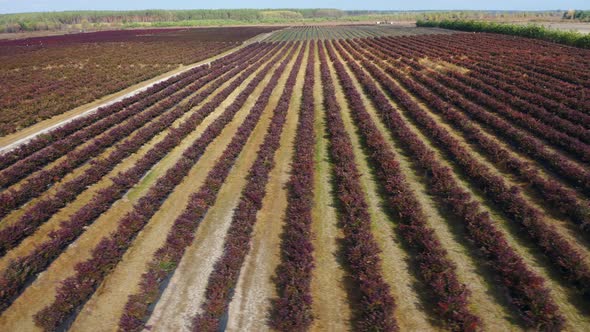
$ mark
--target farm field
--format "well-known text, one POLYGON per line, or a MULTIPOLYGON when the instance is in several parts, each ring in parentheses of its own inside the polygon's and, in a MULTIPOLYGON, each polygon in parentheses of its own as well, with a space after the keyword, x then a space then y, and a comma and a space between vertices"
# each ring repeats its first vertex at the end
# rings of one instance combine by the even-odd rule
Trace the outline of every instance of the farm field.
POLYGON ((46 37, 37 37, 14 40, 0 40, 0 84, 2 88, 2 97, 0 101, 0 137, 121 90, 129 86, 176 69, 180 66, 195 63, 236 47, 249 38, 277 28, 248 27, 246 28, 156 29, 117 31, 107 31, 46 37))
MULTIPOLYGON (((194 67, 129 98, 72 121, 0 155, 0 330, 5 331, 308 331, 561 331, 590 331, 590 51, 541 41, 486 33, 463 33, 439 29, 377 26, 310 26, 281 29, 271 33, 263 28, 223 31, 224 41, 183 42, 184 53, 166 50, 186 64, 202 61, 251 37, 269 35, 201 66, 194 67)), ((168 31, 192 40, 185 30, 168 31)))
POLYGON ((384 24, 382 25, 339 25, 295 27, 286 28, 275 32, 265 40, 270 41, 289 41, 321 39, 340 39, 357 38, 376 37, 389 36, 412 35, 431 34, 435 33, 440 34, 451 33, 447 30, 434 28, 430 29, 418 28, 413 24, 398 24, 394 25, 384 24))

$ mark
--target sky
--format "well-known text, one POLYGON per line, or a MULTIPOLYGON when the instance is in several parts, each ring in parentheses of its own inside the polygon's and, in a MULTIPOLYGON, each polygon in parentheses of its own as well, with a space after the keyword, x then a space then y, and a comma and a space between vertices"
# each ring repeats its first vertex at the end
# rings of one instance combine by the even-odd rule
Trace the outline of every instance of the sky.
POLYGON ((427 9, 440 10, 446 9, 501 10, 538 10, 561 9, 590 9, 590 0, 566 0, 562 1, 550 0, 502 0, 488 1, 466 0, 376 0, 273 0, 218 0, 210 1, 168 0, 164 1, 160 0, 0 0, 0 13, 10 13, 44 11, 85 10, 121 10, 144 9, 201 9, 232 8, 329 8, 348 9, 399 10, 423 10, 427 9))

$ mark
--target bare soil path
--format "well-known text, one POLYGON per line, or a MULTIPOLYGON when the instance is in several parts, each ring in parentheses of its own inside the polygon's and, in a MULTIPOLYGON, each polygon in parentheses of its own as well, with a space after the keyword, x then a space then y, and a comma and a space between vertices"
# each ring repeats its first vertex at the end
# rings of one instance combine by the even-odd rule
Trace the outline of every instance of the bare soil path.
MULTIPOLYGON (((200 309, 209 277, 215 263, 223 251, 224 238, 231 221, 234 209, 239 201, 239 194, 246 183, 246 175, 256 158, 256 152, 262 142, 271 118, 272 112, 278 103, 280 95, 279 89, 275 89, 261 119, 219 193, 215 205, 211 207, 198 229, 193 244, 186 250, 185 254, 149 320, 148 325, 153 326, 153 331, 182 331, 190 329, 191 319, 200 309)), ((291 62, 279 80, 277 87, 281 87, 285 84, 288 73, 294 61, 291 62)), ((260 91, 256 91, 251 95, 258 96, 273 73, 269 73, 261 85, 260 91)), ((253 98, 253 103, 245 107, 250 108, 255 100, 253 98)))
MULTIPOLYGON (((207 147, 205 154, 190 171, 188 175, 167 199, 158 212, 152 218, 146 228, 140 233, 122 261, 86 305, 72 327, 73 331, 83 331, 89 326, 99 326, 106 331, 116 330, 124 306, 128 296, 136 292, 140 279, 155 251, 164 244, 167 235, 174 221, 182 212, 187 203, 191 193, 197 191, 227 145, 231 140, 240 126, 270 77, 270 73, 252 93, 238 113, 211 145, 207 147), (100 323, 108 320, 108 324, 100 323)), ((248 80, 237 89, 217 108, 219 112, 229 106, 250 80, 248 80)), ((262 118, 258 126, 266 126, 267 116, 262 118)), ((256 137, 252 136, 253 142, 256 143, 256 137)), ((232 210, 228 208, 229 214, 232 210)))
POLYGON ((315 262, 315 267, 311 284, 311 288, 313 299, 313 311, 317 316, 312 325, 312 331, 346 331, 350 329, 351 314, 346 291, 344 287, 345 272, 340 260, 338 259, 339 243, 343 238, 342 232, 338 226, 338 222, 332 194, 333 188, 331 184, 332 169, 329 158, 325 118, 324 116, 323 97, 320 72, 320 63, 316 46, 314 99, 315 103, 315 129, 316 139, 314 193, 314 199, 315 203, 312 212, 313 221, 312 225, 315 262))
MULTIPOLYGON (((36 329, 32 320, 32 316, 41 309, 53 301, 56 287, 60 282, 74 273, 73 267, 78 262, 88 259, 92 250, 101 238, 116 228, 116 222, 132 209, 133 204, 148 191, 152 184, 172 166, 180 157, 183 151, 190 146, 191 142, 198 138, 208 125, 213 122, 254 77, 254 73, 238 88, 208 117, 161 161, 141 180, 139 184, 132 188, 123 199, 116 202, 108 211, 104 213, 72 244, 42 273, 0 317, 0 327, 5 328, 11 331, 20 329, 31 330, 36 329)), ((126 285, 130 288, 136 286, 137 282, 126 285)), ((242 114, 237 117, 243 119, 245 111, 241 110, 242 114)), ((183 207, 173 207, 172 212, 183 207)), ((205 155, 201 160, 209 160, 205 155)))
MULTIPOLYGON (((265 196, 262 207, 257 215, 257 220, 252 234, 251 247, 240 272, 240 277, 236 286, 234 297, 229 307, 227 331, 264 331, 270 329, 267 325, 267 316, 270 309, 270 301, 277 296, 275 286, 272 278, 280 261, 280 236, 282 231, 287 203, 287 192, 285 186, 289 179, 290 165, 293 154, 293 146, 298 120, 305 69, 305 59, 299 70, 281 138, 279 147, 275 154, 275 166, 270 173, 265 196)), ((277 92, 277 99, 281 95, 277 92)))

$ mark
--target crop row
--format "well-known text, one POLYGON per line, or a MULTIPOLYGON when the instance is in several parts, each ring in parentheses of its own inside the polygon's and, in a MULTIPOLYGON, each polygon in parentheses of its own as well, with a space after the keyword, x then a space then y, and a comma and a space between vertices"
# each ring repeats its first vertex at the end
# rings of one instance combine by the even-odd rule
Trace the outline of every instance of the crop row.
MULTIPOLYGON (((81 164, 101 151, 108 146, 109 140, 103 140, 105 142, 95 143, 96 147, 90 145, 76 151, 71 151, 80 144, 90 141, 100 139, 101 134, 112 127, 118 128, 122 122, 130 118, 132 119, 145 113, 146 108, 150 107, 163 98, 168 98, 182 88, 188 85, 204 75, 208 72, 208 68, 201 68, 195 75, 186 78, 168 87, 163 91, 158 94, 149 96, 120 112, 113 114, 97 123, 59 141, 17 162, 1 172, 0 173, 0 186, 5 188, 17 182, 23 178, 38 170, 48 163, 66 155, 67 162, 61 162, 52 172, 45 170, 43 177, 51 180, 55 177, 62 176, 74 167, 81 164)), ((34 183, 35 179, 28 182, 34 183)), ((140 122, 136 126, 144 124, 140 122)), ((158 114, 154 112, 154 117, 158 114)))
MULTIPOLYGON (((271 94, 284 70, 298 46, 292 44, 285 47, 279 54, 276 60, 283 57, 289 47, 291 47, 291 51, 274 72, 268 83, 257 99, 250 112, 208 174, 203 184, 196 193, 192 194, 186 207, 174 222, 164 244, 156 251, 148 265, 148 271, 142 275, 138 293, 130 295, 119 324, 119 328, 124 331, 140 331, 144 326, 144 320, 149 314, 148 306, 159 297, 162 290, 161 286, 164 280, 170 276, 180 261, 187 247, 192 243, 196 230, 209 209, 215 202, 218 193, 223 183, 227 177, 269 101, 271 94)), ((247 95, 237 97, 245 100, 247 95)), ((265 73, 269 71, 265 69, 265 73)))
POLYGON ((114 45, 110 44, 74 45, 63 48, 43 48, 37 51, 25 51, 18 55, 12 54, 2 56, 3 66, 1 83, 9 94, 0 101, 1 108, 11 110, 0 116, 0 132, 4 135, 59 114, 146 80, 176 68, 182 63, 192 63, 206 59, 237 45, 221 43, 199 43, 193 42, 184 49, 180 49, 180 43, 168 43, 169 48, 158 49, 155 44, 138 44, 114 45), (173 48, 179 49, 176 53, 172 53, 173 48))
MULTIPOLYGON (((264 140, 257 153, 257 157, 249 171, 246 185, 242 191, 239 203, 234 212, 231 223, 225 239, 223 254, 217 261, 209 278, 205 293, 205 300, 201 307, 202 311, 193 319, 193 331, 217 331, 220 327, 221 317, 226 313, 240 274, 241 268, 250 249, 251 235, 255 225, 258 212, 262 207, 270 172, 275 167, 274 155, 280 145, 281 135, 285 123, 298 73, 304 57, 306 47, 303 43, 283 90, 278 105, 274 110, 270 125, 265 135, 264 140)), ((280 67, 280 71, 285 69, 280 67)))
POLYGON ((390 288, 383 278, 378 246, 371 231, 371 220, 368 210, 368 206, 359 180, 360 174, 356 166, 352 144, 344 125, 341 115, 341 109, 336 99, 334 84, 332 80, 325 53, 323 43, 319 43, 320 67, 324 97, 324 103, 329 141, 329 150, 333 165, 333 171, 334 191, 339 203, 339 222, 344 232, 344 256, 350 270, 350 275, 359 294, 358 313, 356 323, 358 330, 373 330, 388 331, 397 330, 397 325, 393 313, 395 304, 390 292, 390 288))
MULTIPOLYGON (((420 137, 413 133, 397 111, 393 107, 383 92, 378 88, 373 79, 385 86, 390 86, 389 91, 395 89, 390 80, 360 56, 356 50, 358 46, 351 43, 338 43, 337 48, 369 97, 389 131, 407 150, 414 164, 424 171, 430 190, 456 218, 464 223, 468 238, 475 244, 490 263, 489 266, 500 276, 499 281, 507 289, 512 304, 519 309, 519 313, 528 325, 542 329, 558 328, 563 324, 563 320, 541 277, 532 272, 522 259, 507 242, 505 237, 486 213, 480 212, 480 205, 458 183, 453 176, 451 170, 438 162, 433 151, 424 144, 420 137), (371 74, 370 76, 345 52, 352 53, 371 74)), ((364 124, 368 134, 366 140, 375 152, 374 158, 380 160, 378 173, 384 180, 389 191, 398 190, 402 196, 403 180, 395 162, 386 162, 393 157, 387 155, 385 144, 382 137, 374 126, 364 124), (398 184, 397 188, 392 186, 398 184)), ((403 200, 399 197, 395 206, 401 210, 408 208, 407 216, 419 210, 414 208, 411 200, 403 200)), ((403 104, 407 108, 418 108, 406 96, 403 104)), ((370 118, 366 113, 364 116, 358 115, 359 122, 370 123, 370 118)), ((401 91, 397 90, 398 96, 402 97, 401 91)))
MULTIPOLYGON (((201 107, 179 126, 168 132, 164 138, 154 146, 128 170, 118 173, 112 180, 113 184, 106 188, 99 190, 92 200, 60 224, 60 229, 51 233, 51 239, 37 246, 26 256, 22 256, 15 260, 11 261, 0 279, 1 288, 0 293, 0 310, 4 310, 9 305, 25 286, 29 279, 47 267, 61 252, 69 244, 75 240, 84 231, 84 227, 90 224, 100 216, 103 212, 107 211, 114 202, 119 199, 134 185, 139 182, 150 169, 180 143, 187 136, 212 112, 249 76, 257 69, 253 63, 265 61, 272 55, 268 54, 259 60, 251 60, 242 64, 234 70, 234 75, 250 66, 250 67, 228 86, 207 103, 201 107)), ((218 87, 212 86, 194 98, 204 99, 218 87)), ((182 107, 189 107, 190 103, 182 107)))
MULTIPOLYGON (((582 86, 566 82, 559 79, 518 66, 515 62, 521 55, 515 53, 515 48, 503 48, 497 42, 481 45, 482 37, 475 40, 471 39, 471 35, 461 35, 452 37, 452 42, 445 36, 440 36, 440 39, 420 38, 420 42, 426 42, 430 48, 442 48, 448 52, 447 60, 459 61, 464 64, 471 63, 491 71, 490 77, 495 73, 502 73, 508 83, 524 82, 526 85, 518 85, 529 91, 534 91, 541 95, 548 96, 573 108, 586 113, 590 112, 590 107, 587 103, 590 97, 582 86), (452 54, 469 54, 468 58, 453 57, 452 54), (506 55, 499 58, 498 54, 506 55)), ((557 57, 570 58, 571 51, 564 54, 558 54, 557 57)), ((527 52, 525 47, 522 52, 527 52)))
MULTIPOLYGON (((562 149, 569 152, 578 159, 585 162, 590 162, 590 147, 574 137, 583 137, 587 136, 586 129, 582 127, 578 127, 574 129, 568 127, 575 136, 571 136, 548 125, 528 114, 519 112, 506 105, 515 102, 517 98, 499 94, 487 95, 492 91, 497 92, 497 89, 488 85, 481 84, 478 79, 449 71, 447 76, 433 73, 436 78, 456 90, 460 91, 469 98, 488 107, 505 118, 517 124, 526 130, 562 149), (467 82, 462 84, 460 80, 467 82), (502 99, 504 102, 497 101, 502 99)), ((399 48, 395 48, 387 45, 383 45, 383 49, 387 50, 387 53, 396 53, 401 54, 403 63, 418 70, 422 69, 420 64, 406 59, 406 56, 416 57, 419 53, 415 51, 411 53, 404 54, 399 48)), ((532 112, 533 107, 528 103, 521 101, 518 108, 532 112)), ((549 116, 544 118, 545 122, 551 123, 551 119, 549 116)))
POLYGON ((120 38, 103 37, 98 33, 68 35, 61 39, 55 36, 21 40, 17 42, 1 42, 0 47, 0 55, 3 66, 0 70, 0 83, 5 93, 0 101, 0 109, 11 111, 0 114, 0 135, 4 135, 105 96, 169 71, 177 69, 181 64, 192 64, 235 47, 248 38, 277 29, 277 27, 241 27, 239 28, 208 28, 172 30, 161 30, 156 34, 144 35, 130 34, 120 38), (27 47, 19 46, 26 43, 27 47))
MULTIPOLYGON (((147 108, 163 100, 165 104, 170 102, 168 98, 173 95, 178 95, 178 91, 189 86, 188 92, 194 81, 210 72, 210 67, 202 66, 190 71, 190 75, 183 76, 181 80, 176 81, 156 93, 145 95, 139 100, 122 111, 123 106, 130 103, 126 101, 109 106, 104 112, 98 112, 75 122, 90 124, 88 120, 96 122, 72 135, 56 141, 31 155, 26 156, 20 155, 20 160, 0 173, 0 185, 5 187, 15 183, 48 163, 61 157, 78 146, 78 145, 94 138, 108 129, 119 124, 123 121, 142 113, 147 108)), ((80 164, 92 156, 98 146, 90 151, 76 151, 68 154, 69 161, 61 164, 72 167, 80 164)), ((44 177, 51 179, 64 174, 64 171, 55 170, 51 173, 47 173, 44 177)), ((227 60, 237 59, 240 54, 253 51, 254 46, 227 58, 227 60)), ((64 130, 59 129, 54 132, 63 132, 64 130)), ((218 64, 214 64, 211 69, 215 68, 218 64)), ((71 126, 66 126, 69 131, 71 126)), ((188 93, 186 89, 184 95, 188 93)), ((36 182, 32 180, 28 182, 36 182)))
POLYGON ((329 39, 352 38, 360 38, 387 35, 395 30, 373 26, 340 26, 336 27, 324 26, 308 26, 306 27, 293 27, 276 32, 268 39, 274 41, 297 40, 322 40, 329 39))
MULTIPOLYGON (((108 106, 98 108, 95 112, 68 122, 48 132, 38 136, 23 144, 7 152, 3 152, 0 156, 0 170, 4 169, 18 161, 22 160, 39 150, 76 132, 81 129, 93 124, 108 116, 118 112, 151 96, 156 95, 161 95, 159 100, 166 96, 162 95, 161 91, 170 86, 196 74, 209 67, 213 70, 218 66, 222 66, 237 59, 254 48, 260 47, 259 43, 254 43, 230 55, 212 61, 209 66, 205 65, 197 67, 172 77, 162 82, 157 83, 147 89, 108 106)), ((83 137, 93 137, 93 133, 89 133, 83 137)), ((83 138, 78 142, 84 142, 83 138)))
POLYGON ((465 100, 456 92, 450 90, 435 80, 423 74, 419 70, 409 69, 412 79, 397 74, 396 78, 400 81, 413 93, 429 103, 431 109, 437 111, 457 128, 466 134, 466 138, 471 142, 476 144, 497 166, 512 173, 522 181, 529 183, 557 210, 565 214, 585 231, 590 231, 590 213, 585 207, 583 203, 579 202, 574 191, 566 188, 558 182, 549 178, 545 179, 529 164, 512 155, 493 140, 482 134, 479 129, 471 125, 466 116, 455 110, 447 103, 439 98, 444 97, 455 105, 465 105, 465 100), (439 97, 419 86, 417 82, 425 83, 439 93, 439 97))
MULTIPOLYGON (((286 48, 265 65, 248 85, 213 123, 209 125, 200 137, 188 148, 184 151, 182 156, 149 190, 133 207, 133 210, 120 220, 116 230, 102 239, 92 252, 90 259, 75 265, 76 274, 61 282, 53 303, 37 313, 34 317, 36 324, 46 330, 55 330, 83 304, 121 259, 135 237, 150 220, 177 185, 181 183, 191 169, 204 153, 207 147, 222 131, 244 104, 248 97, 261 82, 266 75, 286 52, 286 48)), ((232 91, 239 86, 232 83, 232 91)), ((187 236, 192 236, 188 233, 183 234, 187 236)))
MULTIPOLYGON (((469 117, 484 124, 494 132, 499 137, 504 138, 520 151, 528 155, 532 158, 540 162, 559 175, 567 180, 575 187, 580 187, 586 194, 590 193, 590 172, 567 159, 559 154, 547 150, 544 143, 538 139, 516 128, 507 121, 487 111, 482 107, 472 102, 468 102, 461 97, 458 93, 448 89, 435 89, 443 85, 437 85, 432 87, 436 93, 444 99, 464 110, 469 117)), ((375 59, 376 57, 372 55, 367 55, 368 58, 375 59)), ((426 84, 426 80, 420 82, 426 84)))
POLYGON ((455 264, 448 258, 448 254, 434 234, 434 230, 428 226, 424 212, 401 172, 399 165, 392 150, 386 145, 385 141, 372 121, 361 99, 360 95, 342 64, 338 59, 331 45, 328 43, 328 53, 334 65, 349 104, 351 108, 351 113, 368 148, 373 152, 369 156, 377 166, 377 177, 381 183, 385 183, 384 189, 387 195, 388 206, 396 211, 399 216, 399 230, 407 245, 415 251, 415 260, 419 266, 420 276, 426 284, 436 302, 435 309, 445 321, 451 330, 475 330, 479 324, 479 318, 470 312, 467 301, 469 292, 465 285, 458 281, 455 264))
MULTIPOLYGON (((390 95, 408 111, 408 115, 421 127, 429 138, 443 149, 461 169, 469 179, 483 191, 512 221, 516 222, 541 249, 567 280, 573 284, 583 294, 590 292, 590 272, 583 262, 581 254, 562 236, 556 231, 555 227, 547 224, 540 211, 530 205, 524 198, 517 188, 508 186, 503 178, 493 173, 491 169, 478 160, 430 116, 408 97, 392 80, 381 73, 379 80, 390 95)), ((390 65, 383 69, 393 77, 398 77, 402 74, 390 65)), ((370 64, 371 72, 376 75, 380 71, 370 64)))
POLYGON ((172 77, 165 81, 156 84, 145 90, 110 105, 98 108, 95 112, 68 122, 42 135, 37 136, 29 141, 9 151, 5 152, 0 155, 0 170, 4 169, 18 161, 24 159, 35 152, 47 146, 56 141, 60 140, 69 135, 106 117, 132 105, 152 95, 159 93, 169 86, 178 82, 201 71, 204 67, 197 67, 180 74, 172 77))
MULTIPOLYGON (((190 88, 167 98, 156 106, 146 110, 142 107, 134 109, 134 115, 126 121, 117 124, 109 130, 93 138, 88 138, 89 142, 79 149, 71 151, 55 164, 37 173, 30 177, 16 189, 12 188, 2 193, 0 200, 4 202, 2 213, 4 214, 37 196, 83 163, 99 154, 153 119, 159 116, 172 106, 191 93, 193 87, 198 86, 193 83, 190 88)), ((5 170, 1 175, 6 181, 1 181, 8 185, 17 182, 20 178, 25 177, 55 158, 63 157, 58 154, 45 158, 44 151, 37 152, 35 160, 24 160, 5 170)), ((166 89, 174 92, 178 91, 180 87, 173 85, 166 89)), ((206 75, 205 69, 199 76, 206 75)), ((125 111, 118 114, 126 113, 125 111)))
MULTIPOLYGON (((567 108, 563 104, 547 98, 537 91, 528 91, 522 88, 526 86, 537 86, 539 82, 535 84, 529 83, 530 78, 516 77, 480 67, 476 64, 485 60, 470 53, 470 58, 473 62, 466 62, 449 57, 449 50, 437 50, 430 45, 423 45, 419 39, 405 39, 411 42, 401 45, 395 44, 401 55, 420 54, 421 56, 426 55, 430 58, 446 60, 469 69, 469 74, 456 76, 460 79, 467 75, 466 83, 479 89, 489 95, 510 104, 521 112, 529 114, 540 121, 584 142, 588 143, 590 135, 584 128, 590 124, 590 117, 583 112, 567 108), (510 79, 515 80, 515 84, 505 83, 510 79)), ((385 45, 393 45, 385 40, 383 40, 385 45)))
MULTIPOLYGON (((115 146, 115 148, 107 157, 92 161, 91 166, 80 175, 64 184, 52 197, 46 198, 34 203, 16 222, 7 227, 0 230, 0 255, 17 245, 23 238, 35 231, 38 226, 47 220, 56 212, 74 199, 89 186, 97 182, 121 161, 135 152, 158 133, 168 127, 194 105, 206 98, 207 94, 200 93, 189 101, 189 105, 178 107, 174 110, 165 112, 160 118, 141 129, 132 137, 115 146)), ((159 112, 163 112, 186 97, 199 89, 225 72, 224 78, 232 78, 235 74, 231 66, 226 66, 220 71, 214 71, 196 81, 190 89, 174 96, 157 106, 159 112)), ((245 61, 256 55, 255 51, 245 55, 240 61, 245 61)), ((115 131, 112 135, 117 139, 122 137, 119 131, 115 131)), ((225 80, 220 78, 213 87, 221 85, 225 80)), ((139 117, 149 117, 149 111, 139 114, 139 117)), ((126 128, 121 130, 128 131, 126 128)))
POLYGON ((578 86, 582 88, 590 88, 589 72, 585 66, 579 67, 583 63, 587 64, 588 50, 580 50, 573 48, 561 48, 557 47, 553 44, 546 44, 530 43, 525 39, 512 39, 490 34, 481 34, 480 39, 477 43, 491 50, 495 45, 497 50, 510 54, 519 55, 511 59, 521 67, 556 78, 570 84, 578 86))
POLYGON ((514 72, 508 74, 498 71, 496 67, 489 69, 479 65, 487 59, 470 52, 469 61, 463 61, 455 58, 449 57, 449 50, 437 47, 429 43, 425 43, 420 39, 416 38, 403 40, 411 42, 403 45, 395 44, 401 47, 409 46, 415 46, 415 50, 419 51, 430 56, 446 60, 469 69, 471 73, 476 73, 476 76, 490 85, 500 89, 507 93, 512 93, 552 113, 561 118, 586 127, 590 126, 590 115, 580 110, 576 110, 577 103, 561 93, 543 87, 540 83, 547 83, 531 78, 514 75, 514 72), (573 103, 574 107, 570 108, 573 103))
POLYGON ((276 273, 276 282, 279 297, 274 301, 271 316, 271 326, 280 331, 296 331, 308 329, 313 319, 311 289, 311 280, 314 263, 311 226, 312 222, 313 193, 314 181, 314 148, 315 144, 314 117, 315 106, 313 92, 315 81, 315 69, 316 41, 310 41, 301 104, 297 129, 294 145, 294 153, 291 168, 291 173, 287 186, 287 206, 281 246, 281 261, 276 273))
POLYGON ((438 56, 447 61, 469 68, 480 71, 488 76, 510 84, 512 88, 523 89, 526 91, 534 93, 535 98, 542 98, 557 102, 559 107, 558 112, 563 107, 567 106, 566 111, 577 110, 577 114, 584 114, 588 111, 590 106, 584 104, 580 93, 564 82, 547 76, 540 75, 510 63, 509 59, 504 59, 500 65, 495 57, 490 55, 489 50, 475 49, 468 48, 470 45, 463 44, 464 39, 455 37, 455 41, 452 45, 446 44, 441 40, 422 38, 407 38, 402 41, 421 45, 433 52, 438 51, 438 56), (468 57, 460 58, 452 55, 455 54, 469 54, 468 57))

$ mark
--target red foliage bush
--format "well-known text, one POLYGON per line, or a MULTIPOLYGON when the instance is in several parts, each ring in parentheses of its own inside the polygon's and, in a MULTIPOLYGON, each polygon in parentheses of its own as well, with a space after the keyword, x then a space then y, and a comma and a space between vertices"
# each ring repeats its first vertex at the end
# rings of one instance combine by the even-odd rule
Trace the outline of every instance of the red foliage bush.
MULTIPOLYGON (((427 284, 427 288, 436 302, 436 312, 440 315, 451 330, 472 331, 477 329, 480 324, 480 319, 469 311, 467 304, 469 292, 465 285, 459 282, 456 272, 456 266, 448 257, 446 251, 426 222, 427 218, 414 194, 407 183, 394 154, 387 144, 372 120, 363 103, 360 95, 343 65, 338 59, 331 45, 328 43, 328 52, 332 60, 351 109, 351 114, 363 140, 372 153, 368 155, 376 166, 378 180, 383 183, 387 198, 388 206, 399 214, 399 230, 407 245, 415 251, 414 259, 418 264, 421 278, 427 284)), ((346 62, 353 61, 337 46, 346 62)))
POLYGON ((393 315, 395 304, 388 286, 383 279, 379 255, 379 249, 372 234, 370 225, 371 221, 366 201, 359 180, 360 174, 356 166, 352 144, 344 126, 341 116, 341 109, 336 99, 334 86, 328 66, 323 43, 319 42, 319 49, 322 84, 324 95, 324 106, 328 125, 327 130, 329 138, 329 151, 333 161, 333 178, 335 185, 334 192, 340 204, 339 221, 344 233, 344 245, 345 259, 351 272, 350 274, 360 295, 360 300, 356 325, 359 330, 373 330, 388 331, 397 330, 397 324, 393 315))
POLYGON ((315 80, 315 59, 316 45, 315 41, 310 41, 309 47, 298 126, 294 144, 294 154, 291 166, 291 174, 287 187, 288 192, 287 201, 288 202, 281 246, 281 263, 277 269, 275 281, 277 285, 279 296, 272 304, 271 319, 271 325, 279 331, 296 331, 308 329, 313 320, 311 304, 312 300, 310 286, 314 264, 311 226, 312 220, 314 169, 314 148, 315 144, 314 117, 315 106, 313 92, 315 80))
MULTIPOLYGON (((193 114, 178 127, 173 129, 129 169, 118 174, 113 180, 114 184, 99 191, 91 201, 75 213, 67 220, 62 222, 59 229, 51 234, 51 239, 35 247, 29 255, 20 257, 10 262, 0 278, 0 293, 1 305, 0 310, 4 310, 21 290, 30 278, 48 266, 68 244, 75 240, 83 231, 85 226, 90 224, 104 212, 129 189, 141 179, 147 171, 183 140, 189 134, 242 82, 256 70, 256 66, 247 67, 253 64, 266 59, 270 54, 257 60, 250 60, 237 67, 219 68, 210 75, 209 79, 212 80, 228 70, 230 77, 244 71, 236 80, 193 114)), ((187 110, 200 102, 226 81, 220 79, 196 96, 185 106, 187 110)))
MULTIPOLYGON (((202 186, 190 198, 187 206, 182 213, 175 221, 164 245, 157 250, 148 266, 148 271, 142 275, 140 283, 140 292, 130 296, 124 310, 124 313, 119 323, 119 328, 124 331, 141 331, 144 326, 144 320, 149 314, 148 306, 160 296, 160 284, 175 270, 166 267, 171 264, 175 267, 180 261, 187 247, 192 243, 195 232, 208 210, 214 203, 221 186, 247 142, 249 136, 254 129, 268 102, 272 92, 291 57, 297 49, 291 44, 283 47, 281 51, 273 54, 275 58, 266 65, 240 94, 226 112, 237 112, 255 88, 278 61, 284 57, 291 46, 291 51, 275 71, 246 118, 209 173, 202 186)), ((203 330, 214 329, 215 320, 202 320, 203 330)))
MULTIPOLYGON (((469 194, 462 190, 455 181, 450 170, 437 163, 433 154, 416 135, 412 133, 396 110, 392 107, 383 94, 357 65, 349 61, 351 67, 360 79, 367 93, 373 100, 384 122, 395 136, 411 151, 417 164, 427 171, 431 190, 455 214, 465 222, 468 234, 473 241, 492 262, 491 267, 501 275, 502 284, 508 289, 512 303, 518 307, 521 315, 528 324, 546 329, 559 327, 563 324, 563 320, 543 283, 543 279, 531 272, 518 255, 510 248, 501 232, 497 230, 487 214, 477 212, 478 204, 470 198, 469 194)), ((398 87, 384 74, 377 67, 362 58, 361 63, 392 97, 406 109, 417 116, 423 111, 398 87)), ((352 53, 356 58, 361 58, 360 54, 355 50, 360 48, 347 45, 347 51, 352 53)), ((372 50, 366 54, 374 55, 379 50, 372 50)), ((429 131, 437 132, 436 127, 429 127, 429 131)))

